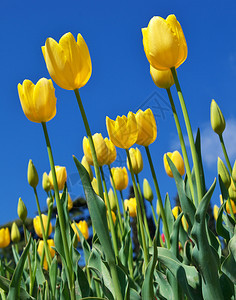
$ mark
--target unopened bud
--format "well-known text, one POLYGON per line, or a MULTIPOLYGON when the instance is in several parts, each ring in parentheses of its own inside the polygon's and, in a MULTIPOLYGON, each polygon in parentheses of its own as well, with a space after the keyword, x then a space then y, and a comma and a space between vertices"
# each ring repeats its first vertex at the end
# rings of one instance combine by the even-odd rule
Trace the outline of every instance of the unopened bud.
POLYGON ((85 156, 84 155, 81 161, 81 163, 85 168, 89 174, 90 180, 91 182, 93 179, 93 173, 89 163, 88 162, 85 156))
POLYGON ((212 100, 210 110, 211 125, 213 130, 219 135, 221 135, 225 129, 225 125, 226 126, 224 117, 219 107, 215 101, 216 100, 212 100))
POLYGON ((38 184, 39 180, 37 171, 31 159, 30 158, 28 165, 28 171, 27 175, 28 179, 28 182, 31 187, 36 188, 38 184))
POLYGON ((42 186, 45 191, 46 192, 48 193, 50 191, 51 187, 50 181, 46 172, 44 172, 42 182, 42 186))
POLYGON ((17 211, 19 218, 24 222, 27 217, 27 209, 24 203, 20 197, 19 199, 17 211))
POLYGON ((153 199, 153 193, 149 183, 147 179, 145 178, 144 177, 143 184, 143 194, 145 199, 151 203, 153 199))
POLYGON ((21 237, 19 230, 15 222, 13 222, 11 230, 11 239, 14 243, 18 243, 20 241, 21 237))
POLYGON ((217 162, 218 169, 218 173, 222 181, 227 189, 228 189, 231 183, 231 179, 228 171, 222 160, 218 157, 218 164, 217 162))

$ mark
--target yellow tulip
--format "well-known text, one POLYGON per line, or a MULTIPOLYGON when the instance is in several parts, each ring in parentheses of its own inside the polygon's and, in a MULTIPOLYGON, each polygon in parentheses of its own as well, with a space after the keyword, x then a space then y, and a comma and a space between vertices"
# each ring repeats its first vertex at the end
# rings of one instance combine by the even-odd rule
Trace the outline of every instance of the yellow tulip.
POLYGON ((219 135, 221 135, 224 131, 226 126, 224 117, 219 107, 215 101, 216 100, 212 100, 210 108, 210 112, 211 124, 213 130, 219 135))
POLYGON ((215 221, 217 221, 219 209, 220 208, 216 205, 214 205, 213 213, 215 221))
POLYGON ((136 217, 137 215, 136 207, 137 207, 136 199, 134 198, 130 198, 128 201, 127 198, 124 202, 124 206, 126 211, 129 210, 129 213, 131 217, 136 217))
MULTIPOLYGON (((87 223, 85 220, 81 220, 81 221, 78 222, 80 223, 76 223, 77 226, 83 235, 86 240, 89 238, 89 231, 87 223)), ((79 234, 74 223, 72 223, 71 226, 75 233, 76 233, 78 241, 80 242, 80 239, 79 234)))
POLYGON ((117 154, 115 146, 112 142, 112 141, 107 138, 104 139, 104 140, 108 149, 108 154, 106 162, 106 165, 109 165, 115 161, 116 159, 117 154))
MULTIPOLYGON (((49 251, 52 258, 55 256, 55 250, 51 247, 55 247, 55 244, 53 239, 49 239, 48 238, 47 243, 49 247, 49 251)), ((40 240, 38 245, 38 249, 37 250, 40 256, 42 256, 44 244, 44 241, 42 240, 40 240)), ((46 254, 44 257, 43 268, 46 270, 48 270, 48 266, 46 258, 46 254)))
POLYGON ((170 69, 162 71, 156 69, 150 65, 150 73, 153 80, 153 81, 157 87, 167 89, 171 87, 174 83, 174 80, 170 69))
MULTIPOLYGON (((93 140, 94 145, 96 153, 99 166, 105 165, 107 160, 108 154, 108 149, 106 144, 103 138, 101 133, 95 133, 92 138, 93 140)), ((90 147, 89 141, 87 137, 84 137, 83 140, 83 149, 86 159, 90 165, 93 165, 93 160, 90 147)))
POLYGON ((138 127, 138 136, 136 142, 138 145, 142 145, 146 147, 155 141, 157 135, 157 131, 156 122, 153 114, 150 108, 146 109, 148 110, 142 111, 140 108, 138 111, 135 115, 138 127))
POLYGON ((8 246, 10 243, 10 235, 9 228, 8 227, 0 229, 0 248, 4 248, 8 246))
MULTIPOLYGON (((234 201, 235 200, 230 199, 231 204, 232 208, 234 214, 236 214, 236 205, 234 201)), ((226 201, 226 210, 228 214, 230 214, 230 210, 228 201, 226 201)), ((220 197, 220 203, 223 204, 223 199, 221 194, 220 197)))
POLYGON ((20 241, 21 237, 21 236, 17 225, 14 221, 11 228, 11 239, 14 243, 18 243, 20 241))
POLYGON ((128 149, 136 142, 138 134, 137 122, 136 121, 135 115, 131 112, 129 112, 127 117, 123 115, 122 117, 118 116, 117 116, 116 120, 112 120, 108 117, 106 117, 106 124, 109 137, 113 144, 119 148, 128 149))
POLYGON ((97 179, 96 180, 95 176, 91 182, 92 188, 93 186, 94 191, 98 196, 99 194, 97 179))
MULTIPOLYGON (((55 166, 56 178, 57 178, 58 188, 59 190, 63 190, 65 183, 67 179, 67 175, 66 168, 61 166, 55 166)), ((51 189, 55 190, 54 189, 53 181, 52 174, 52 173, 51 170, 48 176, 51 186, 51 189)))
MULTIPOLYGON (((43 235, 42 234, 42 229, 39 216, 37 216, 33 219, 33 223, 34 229, 37 235, 38 235, 41 239, 43 235)), ((42 218, 43 222, 44 231, 46 231, 46 228, 48 217, 47 215, 42 214, 42 218)), ((52 226, 51 222, 50 222, 48 234, 49 237, 52 232, 52 226)))
MULTIPOLYGON (((128 150, 129 151, 131 162, 134 174, 137 174, 141 172, 143 168, 143 161, 141 153, 139 149, 137 147, 136 149, 132 148, 128 150)), ((130 172, 130 165, 129 167, 128 157, 127 160, 127 166, 130 172)))
POLYGON ((151 203, 152 203, 152 201, 154 197, 153 198, 153 193, 149 183, 147 179, 145 178, 144 177, 143 184, 143 194, 145 199, 151 203))
POLYGON ((41 78, 35 86, 30 80, 24 80, 22 86, 19 82, 18 87, 18 92, 22 108, 24 113, 29 120, 37 123, 46 122, 52 119, 56 114, 56 103, 55 90, 52 81, 45 78, 41 78))
MULTIPOLYGON (((113 191, 110 187, 108 194, 109 201, 111 210, 114 211, 116 211, 117 207, 115 199, 115 196, 113 191)), ((107 207, 107 198, 105 192, 104 195, 105 204, 107 207)))
MULTIPOLYGON (((176 220, 180 212, 182 212, 182 211, 181 207, 175 206, 172 210, 173 216, 174 214, 174 216, 176 220)), ((188 224, 186 219, 184 215, 183 215, 181 219, 182 224, 185 231, 189 230, 188 229, 188 224)))
POLYGON ((177 68, 186 60, 187 56, 187 46, 185 38, 181 26, 174 15, 169 15, 166 20, 160 17, 154 16, 150 21, 147 28, 142 28, 144 50, 147 58, 150 64, 155 68, 159 70, 165 70, 169 69, 173 67, 177 68))
POLYGON ((173 175, 170 167, 167 161, 167 157, 165 156, 169 155, 168 156, 172 161, 177 169, 181 176, 183 176, 185 172, 184 163, 184 162, 181 155, 178 151, 174 151, 173 153, 169 152, 165 154, 164 155, 164 164, 165 170, 167 174, 169 177, 173 177, 173 175))
POLYGON ((88 162, 85 156, 84 155, 81 161, 81 164, 84 166, 88 173, 90 178, 90 182, 91 181, 93 180, 93 173, 89 163, 88 162))
POLYGON ((49 74, 56 83, 58 85, 62 88, 68 90, 74 90, 83 87, 87 82, 91 76, 92 69, 91 60, 88 48, 81 34, 78 34, 76 42, 72 34, 69 32, 62 36, 58 44, 54 39, 50 38, 47 39, 45 44, 42 48, 42 50, 49 74))
MULTIPOLYGON (((126 189, 128 185, 128 175, 127 171, 125 167, 121 168, 122 167, 111 168, 112 175, 114 182, 116 190, 120 190, 119 191, 126 189)), ((112 181, 111 182, 112 184, 112 181)))

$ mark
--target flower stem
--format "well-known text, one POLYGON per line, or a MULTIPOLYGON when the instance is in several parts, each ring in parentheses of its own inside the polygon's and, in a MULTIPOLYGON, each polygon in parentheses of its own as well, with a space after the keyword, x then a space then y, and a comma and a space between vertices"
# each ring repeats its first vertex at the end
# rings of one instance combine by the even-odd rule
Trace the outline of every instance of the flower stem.
POLYGON ((142 240, 144 255, 144 269, 145 271, 148 264, 148 255, 144 231, 142 220, 142 216, 140 202, 139 195, 135 180, 133 169, 130 156, 129 151, 130 150, 126 149, 126 152, 130 168, 130 171, 132 179, 135 196, 137 205, 137 213, 139 225, 142 240))
POLYGON ((120 193, 121 201, 123 210, 123 214, 125 212, 124 201, 123 193, 121 189, 120 193))
POLYGON ((229 159, 225 145, 222 134, 220 135, 219 136, 219 137, 222 148, 226 162, 231 176, 232 174, 232 169, 229 159))
POLYGON ((47 148, 50 165, 52 174, 54 190, 55 194, 57 210, 58 214, 60 229, 62 238, 63 246, 66 258, 66 260, 69 276, 69 283, 70 289, 71 299, 75 300, 75 292, 73 288, 72 288, 74 285, 73 280, 74 274, 72 268, 72 264, 71 259, 69 254, 69 250, 68 243, 66 235, 66 229, 63 210, 62 204, 60 200, 58 185, 56 175, 55 168, 52 151, 48 134, 46 123, 42 122, 42 125, 45 137, 47 148))
POLYGON ((158 184, 156 175, 152 161, 150 153, 148 146, 145 147, 145 148, 147 155, 151 171, 154 183, 155 188, 156 190, 158 201, 160 207, 160 211, 163 224, 166 240, 167 246, 169 250, 170 247, 170 236, 168 228, 167 223, 166 217, 164 209, 160 192, 158 184))
POLYGON ((124 229, 124 228, 122 220, 120 208, 118 200, 117 191, 115 185, 114 178, 113 178, 110 165, 108 165, 109 170, 112 183, 113 188, 114 190, 114 192, 116 203, 118 215, 119 224, 120 226, 122 235, 123 235, 124 229))
POLYGON ((152 245, 150 233, 147 220, 146 213, 144 205, 144 203, 141 190, 139 180, 138 174, 136 174, 136 178, 138 190, 139 194, 142 213, 145 227, 148 237, 149 241, 149 247, 153 246, 152 245))
POLYGON ((154 209, 152 202, 151 204, 151 208, 154 220, 156 226, 157 228, 157 221, 154 209))
POLYGON ((113 244, 116 259, 117 261, 118 255, 118 249, 116 236, 115 232, 114 225, 112 217, 111 209, 109 199, 108 193, 103 170, 101 166, 100 169, 102 177, 103 185, 105 193, 105 196, 107 200, 106 202, 107 206, 108 216, 111 232, 113 244))
POLYGON ((86 131, 89 142, 90 147, 94 165, 95 172, 98 184, 99 195, 103 200, 104 196, 103 193, 101 177, 100 175, 98 162, 94 144, 93 141, 92 136, 88 122, 85 112, 80 95, 78 89, 76 89, 74 90, 76 97, 77 101, 79 106, 82 117, 86 131))
POLYGON ((185 103, 180 85, 178 80, 177 73, 175 68, 174 66, 171 70, 174 80, 177 91, 181 106, 184 118, 187 131, 191 150, 194 168, 195 173, 196 177, 197 193, 198 197, 197 202, 196 204, 201 202, 203 194, 201 183, 200 173, 200 169, 198 157, 195 145, 191 126, 187 110, 185 103))
POLYGON ((190 189, 193 201, 193 203, 195 203, 194 198, 194 192, 192 180, 191 171, 188 158, 185 144, 181 128, 179 120, 174 103, 173 98, 171 93, 170 88, 167 89, 167 92, 170 102, 172 109, 173 114, 177 130, 179 138, 183 156, 185 166, 189 184, 190 189))
MULTIPOLYGON (((32 271, 30 258, 30 254, 28 253, 27 255, 28 263, 30 278, 30 295, 32 295, 33 291, 33 282, 32 271)), ((23 220, 23 228, 25 240, 25 244, 26 246, 28 242, 27 233, 25 222, 23 220)))

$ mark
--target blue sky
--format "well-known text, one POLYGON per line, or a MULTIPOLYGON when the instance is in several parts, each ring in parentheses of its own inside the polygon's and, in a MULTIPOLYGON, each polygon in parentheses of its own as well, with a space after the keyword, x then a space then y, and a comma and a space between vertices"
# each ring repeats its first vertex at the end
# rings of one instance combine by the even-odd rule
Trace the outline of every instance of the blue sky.
MULTIPOLYGON (((189 1, 121 1, 117 2, 107 1, 41 1, 36 5, 34 1, 22 1, 5 1, 1 4, 0 17, 1 45, 0 52, 1 67, 0 80, 1 85, 0 94, 1 103, 0 122, 1 154, 0 158, 1 174, 1 210, 0 225, 17 218, 17 205, 19 196, 25 202, 30 217, 35 217, 36 205, 32 189, 27 182, 27 170, 28 160, 32 159, 41 178, 44 171, 49 172, 49 164, 41 125, 29 121, 22 111, 17 91, 17 84, 25 79, 30 79, 35 83, 42 77, 49 78, 41 50, 47 38, 52 37, 58 41, 63 34, 69 31, 75 36, 80 32, 87 43, 91 56, 93 69, 91 78, 86 86, 80 91, 92 132, 100 132, 107 137, 105 122, 106 115, 113 119, 118 115, 127 114, 130 110, 136 112, 139 107, 146 108, 150 106, 155 113, 158 129, 157 141, 150 148, 156 170, 162 196, 168 191, 172 200, 176 192, 174 181, 165 174, 162 159, 164 153, 178 149, 179 145, 173 118, 169 109, 166 91, 156 88, 149 74, 149 66, 143 50, 141 28, 146 27, 151 17, 155 15, 166 18, 169 14, 174 13, 182 26, 188 44, 188 57, 184 64, 179 67, 178 72, 194 132, 200 127, 202 133, 203 153, 208 188, 216 175, 217 154, 223 159, 216 134, 211 130, 209 117, 211 99, 215 99, 221 108, 226 120, 225 141, 233 164, 236 154, 236 138, 235 95, 234 90, 236 74, 236 1, 201 1, 189 3, 189 1)), ((72 157, 73 153, 79 160, 83 157, 82 142, 85 131, 73 91, 64 91, 55 84, 57 101, 57 113, 55 118, 47 124, 56 164, 66 166, 72 199, 83 193, 72 157)), ((145 169, 140 175, 140 182, 146 176, 151 182, 151 176, 144 152, 142 148, 145 169)), ((38 189, 41 207, 46 208, 46 195, 40 185, 38 189)), ((125 161, 125 152, 119 149, 119 161, 114 166, 125 161)), ((180 109, 174 86, 171 88, 179 114, 180 109)), ((219 192, 218 187, 213 196, 213 202, 219 202, 218 197, 219 192)), ((123 193, 127 196, 128 190, 123 193)))

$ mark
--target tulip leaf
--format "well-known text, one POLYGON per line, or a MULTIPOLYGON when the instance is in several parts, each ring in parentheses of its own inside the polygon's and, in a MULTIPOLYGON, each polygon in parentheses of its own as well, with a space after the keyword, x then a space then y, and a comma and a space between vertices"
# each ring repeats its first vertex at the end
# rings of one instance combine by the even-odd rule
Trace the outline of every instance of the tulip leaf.
POLYGON ((173 295, 172 289, 169 283, 168 282, 166 275, 165 275, 159 271, 157 271, 156 274, 155 278, 158 284, 158 291, 157 296, 159 296, 161 300, 162 299, 174 300, 173 295))
POLYGON ((80 238, 80 242, 82 247, 85 260, 86 266, 88 263, 88 261, 91 251, 90 247, 87 241, 84 237, 80 230, 79 229, 75 222, 74 221, 75 226, 80 238))
POLYGON ((115 263, 115 259, 114 252, 112 246, 107 223, 106 211, 106 207, 104 202, 94 191, 91 185, 89 174, 82 164, 78 161, 76 157, 73 156, 76 166, 80 175, 84 190, 91 219, 96 232, 101 243, 107 259, 108 263, 115 263))
POLYGON ((174 223, 173 229, 170 238, 171 250, 176 257, 178 257, 179 249, 179 232, 180 222, 183 215, 183 212, 181 212, 178 216, 175 222, 174 223))
POLYGON ((235 286, 236 282, 236 243, 236 228, 235 231, 234 235, 231 239, 228 244, 229 254, 224 261, 221 268, 223 273, 225 273, 228 277, 233 283, 235 286))
POLYGON ((191 266, 187 266, 180 262, 172 252, 166 248, 158 247, 158 261, 164 264, 171 272, 177 279, 179 284, 181 287, 184 293, 191 299, 201 299, 200 281, 199 274, 195 267, 191 266))
POLYGON ((142 298, 145 299, 153 299, 154 297, 154 292, 153 288, 154 284, 153 282, 154 276, 153 277, 155 267, 157 262, 157 236, 155 236, 153 243, 153 254, 151 260, 148 264, 147 268, 146 269, 144 280, 142 287, 142 298))
POLYGON ((164 208, 166 216, 167 225, 168 227, 169 233, 171 233, 173 229, 174 221, 175 220, 172 212, 169 196, 169 195, 167 192, 165 199, 165 204, 164 208))
POLYGON ((230 237, 229 232, 225 227, 223 224, 223 219, 222 221, 223 217, 224 207, 226 206, 226 202, 224 203, 223 203, 219 209, 218 213, 218 217, 216 221, 216 231, 218 235, 222 237, 228 241, 230 240, 230 237))
POLYGON ((52 261, 49 271, 49 275, 51 286, 52 294, 54 298, 55 296, 56 289, 57 277, 57 271, 58 265, 56 256, 55 256, 52 261))
POLYGON ((18 299, 20 295, 21 279, 23 272, 25 262, 30 248, 31 242, 31 237, 30 237, 28 242, 17 264, 9 286, 9 291, 7 299, 9 300, 13 300, 18 299))
POLYGON ((171 159, 170 159, 167 154, 167 160, 173 174, 178 192, 180 203, 185 216, 190 228, 192 228, 193 223, 194 221, 194 217, 196 209, 193 203, 187 196, 185 190, 185 185, 184 181, 181 176, 171 159))
POLYGON ((206 230, 207 229, 206 222, 206 215, 207 211, 210 201, 212 195, 216 184, 216 178, 212 185, 199 204, 197 211, 195 215, 195 219, 191 233, 192 238, 195 240, 195 245, 193 249, 192 256, 195 263, 200 272, 201 276, 202 287, 202 291, 204 299, 223 299, 222 291, 220 287, 218 272, 218 268, 217 259, 213 250, 209 243, 206 230))

